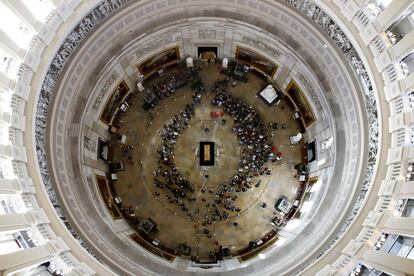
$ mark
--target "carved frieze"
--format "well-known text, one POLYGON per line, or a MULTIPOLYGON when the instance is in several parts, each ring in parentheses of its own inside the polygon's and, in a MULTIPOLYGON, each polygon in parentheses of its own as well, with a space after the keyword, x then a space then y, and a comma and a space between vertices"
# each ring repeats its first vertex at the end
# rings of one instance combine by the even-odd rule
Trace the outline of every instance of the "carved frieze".
POLYGON ((115 81, 116 80, 116 76, 115 74, 111 74, 106 80, 102 86, 98 95, 94 102, 93 107, 94 110, 98 109, 98 108, 104 97, 104 96, 110 87, 115 81))
POLYGON ((315 4, 313 0, 284 0, 301 11, 307 16, 316 22, 322 30, 324 30, 344 55, 360 81, 365 97, 366 112, 368 120, 368 161, 365 170, 365 177, 359 195, 353 208, 349 216, 333 241, 318 254, 317 259, 323 255, 342 235, 351 224, 359 210, 370 186, 372 181, 378 148, 379 125, 376 100, 375 95, 370 78, 366 69, 357 52, 349 40, 339 26, 321 9, 315 4))
POLYGON ((202 29, 204 30, 199 30, 199 39, 208 40, 215 40, 216 38, 216 34, 217 36, 216 30, 208 30, 202 29))
POLYGON ((307 78, 300 73, 297 75, 299 81, 305 86, 306 90, 311 97, 312 101, 315 105, 317 110, 323 110, 322 106, 320 102, 316 92, 312 85, 307 78))
MULTIPOLYGON (((47 117, 50 99, 60 74, 71 54, 92 29, 108 15, 129 1, 130 0, 106 0, 97 6, 87 15, 80 22, 68 35, 63 42, 60 48, 51 63, 44 79, 40 93, 37 105, 35 125, 35 136, 37 157, 41 175, 45 188, 54 207, 59 216, 69 231, 82 246, 93 256, 100 261, 86 246, 71 226, 66 218, 55 193, 48 170, 46 150, 46 142, 47 144, 46 133, 47 117)), ((50 23, 57 21, 57 15, 53 11, 46 21, 50 23)))
POLYGON ((176 36, 179 32, 178 30, 174 30, 164 34, 163 35, 152 40, 140 46, 138 50, 137 50, 135 54, 139 58, 148 54, 158 49, 163 45, 171 44, 177 40, 176 36))
POLYGON ((282 55, 281 51, 269 46, 268 44, 262 42, 264 41, 257 39, 244 35, 243 34, 242 41, 242 42, 248 45, 250 45, 254 48, 263 50, 265 52, 269 53, 274 57, 279 57, 282 55))

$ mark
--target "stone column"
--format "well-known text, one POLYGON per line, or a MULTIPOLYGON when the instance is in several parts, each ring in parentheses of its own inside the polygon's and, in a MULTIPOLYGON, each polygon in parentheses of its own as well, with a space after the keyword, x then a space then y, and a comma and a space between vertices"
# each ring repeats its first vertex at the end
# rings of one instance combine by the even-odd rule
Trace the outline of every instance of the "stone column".
POLYGON ((36 224, 44 223, 48 223, 49 221, 46 215, 42 209, 37 210, 31 210, 24 214, 14 214, 0 215, 0 232, 18 231, 26 229, 36 224))
POLYGON ((29 8, 21 1, 23 0, 3 0, 4 4, 23 22, 29 26, 35 31, 39 30, 42 25, 42 23, 36 19, 34 15, 30 12, 29 8))
POLYGON ((383 227, 383 231, 386 232, 412 237, 414 237, 414 220, 413 218, 405 217, 388 217, 383 227))
POLYGON ((276 72, 273 78, 273 79, 279 87, 283 89, 285 84, 287 80, 290 76, 291 72, 297 62, 288 56, 283 56, 282 59, 282 63, 278 65, 279 67, 276 72))
POLYGON ((14 90, 15 82, 14 80, 10 78, 7 74, 1 71, 0 72, 0 87, 2 86, 7 89, 14 90))
POLYGON ((0 47, 10 54, 10 52, 14 54, 19 57, 20 60, 23 60, 26 51, 23 49, 7 35, 4 31, 0 29, 0 40, 2 45, 0 45, 0 47))
POLYGON ((20 146, 4 145, 0 145, 0 154, 5 155, 13 159, 14 160, 22 161, 23 162, 27 162, 27 160, 26 151, 24 146, 20 146))
POLYGON ((44 245, 23 250, 18 251, 0 256, 0 273, 4 276, 14 275, 18 274, 22 275, 32 269, 37 267, 43 263, 50 261, 64 251, 69 250, 59 237, 57 240, 51 241, 44 245))
POLYGON ((6 215, 0 215, 0 232, 18 231, 26 229, 33 225, 35 222, 31 216, 27 214, 8 214, 6 215))
POLYGON ((399 276, 412 275, 414 270, 414 261, 409 259, 404 258, 388 254, 382 251, 374 250, 368 250, 363 254, 362 258, 362 262, 377 269, 390 274, 399 276))
POLYGON ((224 58, 227 57, 227 58, 231 57, 233 41, 233 38, 234 30, 230 28, 225 28, 224 39, 222 55, 220 58, 224 58))
POLYGON ((34 194, 35 192, 32 182, 30 178, 25 179, 19 178, 15 179, 0 179, 0 194, 6 195, 13 194, 34 194))
POLYGON ((394 53, 397 58, 397 59, 401 59, 405 57, 412 49, 414 45, 414 29, 409 32, 409 33, 405 35, 403 39, 400 40, 397 44, 393 46, 394 53))
POLYGON ((183 53, 181 53, 181 58, 186 58, 184 57, 191 56, 197 58, 195 55, 196 55, 195 50, 195 48, 191 40, 191 30, 188 28, 183 28, 181 32, 181 33, 183 40, 183 53))
POLYGON ((396 1, 392 1, 387 8, 378 15, 375 21, 378 25, 383 30, 387 29, 392 24, 396 21, 396 20, 411 3, 412 5, 412 0, 400 0, 396 1))
POLYGON ((11 180, 5 179, 0 179, 0 194, 4 195, 5 194, 18 194, 22 191, 22 187, 19 182, 15 179, 11 180))
POLYGON ((340 6, 342 14, 350 21, 354 18, 355 15, 358 11, 363 3, 364 0, 360 0, 352 1, 354 0, 350 0, 348 1, 336 1, 336 3, 339 7, 340 6))
POLYGON ((401 88, 402 91, 407 91, 414 90, 414 74, 411 74, 406 77, 406 78, 398 80, 398 83, 401 88))
POLYGON ((414 181, 406 181, 408 182, 403 182, 399 191, 399 195, 404 198, 409 198, 414 199, 414 181))

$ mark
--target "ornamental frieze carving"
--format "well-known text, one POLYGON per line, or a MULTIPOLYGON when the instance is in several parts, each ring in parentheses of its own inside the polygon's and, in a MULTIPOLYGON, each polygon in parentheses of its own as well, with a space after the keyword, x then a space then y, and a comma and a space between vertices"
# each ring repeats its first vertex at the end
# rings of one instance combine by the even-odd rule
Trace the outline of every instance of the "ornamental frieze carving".
POLYGON ((139 48, 135 53, 138 58, 142 57, 151 52, 155 51, 161 47, 163 45, 165 45, 173 43, 178 40, 177 34, 180 32, 178 30, 174 30, 164 34, 155 39, 148 42, 139 47, 139 48))
POLYGON ((111 74, 105 81, 101 88, 99 93, 96 98, 93 105, 93 109, 97 110, 102 101, 104 97, 104 96, 110 87, 115 81, 117 77, 115 74, 111 74))
POLYGON ((253 47, 253 48, 260 49, 266 52, 271 54, 271 56, 275 57, 279 57, 282 55, 281 51, 269 46, 269 45, 264 43, 260 40, 247 36, 244 35, 242 38, 242 42, 253 47))
POLYGON ((311 97, 312 101, 315 105, 318 111, 319 110, 323 110, 322 106, 320 102, 316 92, 312 85, 309 81, 303 74, 299 73, 298 76, 297 75, 299 81, 305 86, 306 90, 311 97))
POLYGON ((217 34, 216 30, 199 30, 199 39, 210 40, 215 40, 217 35, 217 34))
MULTIPOLYGON (((46 136, 47 117, 50 100, 60 74, 70 56, 76 48, 95 26, 101 22, 104 18, 129 1, 130 0, 106 0, 97 6, 87 15, 81 21, 69 34, 65 39, 51 63, 43 81, 37 105, 35 124, 35 137, 37 157, 41 176, 50 200, 60 218, 74 238, 96 259, 100 261, 87 247, 85 243, 79 237, 69 223, 61 207, 56 195, 48 170, 46 150, 47 141, 46 136)), ((53 16, 48 18, 48 22, 57 17, 54 13, 53 16)))
POLYGON ((355 204, 346 221, 338 232, 336 237, 332 240, 330 244, 321 251, 316 258, 320 258, 327 250, 333 246, 351 224, 362 205, 372 181, 378 149, 379 122, 375 94, 372 84, 367 71, 357 52, 345 34, 337 24, 321 9, 315 4, 313 0, 284 0, 302 12, 308 17, 315 21, 318 25, 332 40, 341 51, 346 58, 350 66, 354 71, 360 81, 365 98, 366 112, 368 120, 368 159, 363 182, 360 192, 355 204))

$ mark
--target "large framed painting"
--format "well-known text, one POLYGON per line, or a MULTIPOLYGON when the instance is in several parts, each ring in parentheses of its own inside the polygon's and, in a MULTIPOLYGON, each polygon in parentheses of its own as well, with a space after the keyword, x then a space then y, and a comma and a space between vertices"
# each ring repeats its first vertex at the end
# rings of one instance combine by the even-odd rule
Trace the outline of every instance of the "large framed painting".
POLYGON ((146 75, 157 70, 164 65, 172 62, 180 60, 180 56, 178 47, 175 47, 161 52, 153 56, 152 56, 139 65, 138 66, 139 71, 144 75, 146 75))
POLYGON ((273 76, 277 69, 277 66, 271 61, 265 57, 249 49, 238 46, 237 45, 236 55, 236 59, 251 66, 256 68, 265 74, 269 77, 273 77, 273 76))
POLYGON ((106 205, 108 210, 113 218, 116 219, 120 219, 123 217, 122 216, 115 203, 109 186, 109 182, 107 178, 104 176, 99 175, 95 175, 99 190, 106 205))
POLYGON ((129 92, 129 88, 125 81, 123 79, 117 86, 113 92, 112 92, 111 96, 107 101, 103 110, 100 117, 102 121, 109 125, 110 125, 117 109, 125 98, 126 96, 129 92))
POLYGON ((291 98, 299 112, 303 120, 306 127, 307 127, 311 124, 316 120, 314 113, 306 97, 295 81, 292 80, 287 87, 286 92, 287 95, 291 98))

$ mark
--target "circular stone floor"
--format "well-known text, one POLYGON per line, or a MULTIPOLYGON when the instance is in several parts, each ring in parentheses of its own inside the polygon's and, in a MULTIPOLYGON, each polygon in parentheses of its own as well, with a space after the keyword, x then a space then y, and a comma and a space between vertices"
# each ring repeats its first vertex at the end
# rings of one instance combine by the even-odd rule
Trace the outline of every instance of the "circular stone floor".
MULTIPOLYGON (((203 94, 201 103, 196 107, 195 115, 190 120, 190 127, 184 130, 178 138, 174 153, 174 161, 178 170, 191 182, 195 185, 195 201, 187 207, 194 216, 189 219, 177 204, 171 204, 163 191, 154 185, 154 171, 158 167, 157 158, 157 149, 163 144, 159 134, 165 124, 191 101, 193 91, 188 87, 181 88, 171 97, 161 100, 153 110, 146 112, 141 107, 143 103, 141 95, 134 97, 128 110, 122 120, 125 124, 119 132, 127 135, 127 144, 134 146, 133 150, 124 153, 121 146, 113 140, 114 160, 133 160, 133 162, 124 162, 126 170, 118 172, 118 179, 114 185, 115 194, 121 198, 125 209, 131 209, 139 220, 151 218, 157 225, 157 230, 149 233, 147 239, 158 239, 161 245, 176 251, 179 245, 184 243, 192 249, 189 257, 197 257, 201 260, 211 261, 210 252, 217 252, 219 247, 228 248, 234 256, 251 242, 262 237, 275 227, 271 222, 278 214, 273 206, 282 194, 290 199, 294 198, 299 183, 295 176, 294 165, 301 162, 301 151, 303 144, 289 145, 289 136, 297 134, 299 128, 292 116, 292 112, 283 101, 279 106, 268 106, 255 95, 266 83, 252 73, 248 73, 249 81, 226 89, 233 95, 240 98, 247 104, 253 106, 267 124, 275 122, 287 125, 286 129, 279 129, 268 134, 273 143, 282 154, 282 161, 268 162, 264 165, 272 172, 271 176, 259 175, 255 181, 261 184, 246 191, 237 193, 237 202, 241 212, 231 214, 228 220, 214 222, 208 225, 202 224, 205 217, 210 211, 211 206, 205 204, 214 200, 214 193, 208 192, 215 189, 219 184, 232 178, 239 166, 240 150, 237 138, 228 128, 234 123, 229 115, 215 119, 210 116, 210 111, 219 111, 220 107, 213 107, 210 102, 214 95, 207 92, 203 94), (200 141, 213 141, 216 145, 216 162, 214 167, 199 167, 198 147, 200 141), (222 118, 226 118, 226 124, 222 124, 222 118), (266 208, 260 207, 264 203, 268 204, 266 208), (203 130, 209 128, 208 134, 203 130)), ((202 68, 199 73, 208 92, 216 80, 225 78, 219 73, 216 65, 211 64, 202 68)), ((155 78, 146 81, 143 85, 148 86, 160 80, 155 78)))

